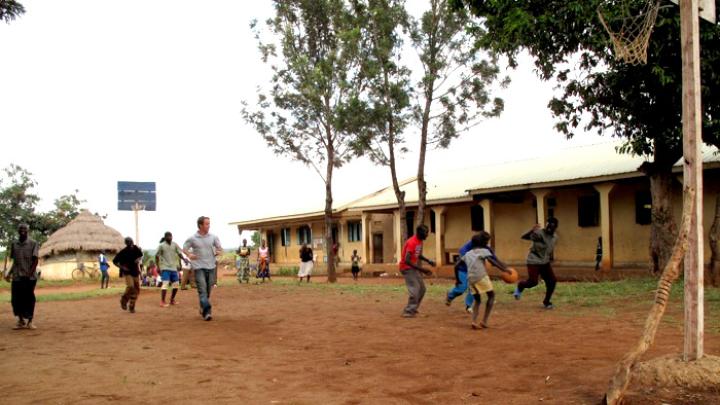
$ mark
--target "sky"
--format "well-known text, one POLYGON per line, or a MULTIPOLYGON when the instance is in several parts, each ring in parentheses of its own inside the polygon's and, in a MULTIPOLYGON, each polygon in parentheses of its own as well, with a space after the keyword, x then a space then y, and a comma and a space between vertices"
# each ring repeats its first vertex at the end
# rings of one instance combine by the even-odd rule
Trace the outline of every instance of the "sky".
MULTIPOLYGON (((200 3, 183 0, 130 0, 121 2, 105 0, 22 0, 27 12, 8 25, 0 21, 0 140, 0 169, 14 163, 30 171, 39 186, 34 190, 41 198, 40 210, 50 210, 54 199, 77 189, 84 208, 107 216, 105 223, 126 235, 135 237, 134 213, 117 210, 117 181, 154 181, 157 185, 157 211, 139 213, 140 246, 153 249, 165 231, 172 231, 176 240, 183 240, 196 231, 195 221, 200 214, 211 217, 211 232, 218 235, 226 248, 237 246, 242 238, 229 222, 260 218, 300 210, 316 211, 324 208, 324 183, 314 170, 284 156, 275 156, 262 139, 241 117, 242 101, 256 101, 258 87, 269 87, 269 69, 262 62, 249 24, 252 19, 264 20, 273 14, 271 1, 212 0, 200 3)), ((497 94, 506 102, 502 117, 485 121, 452 143, 449 149, 428 151, 426 173, 494 162, 516 160, 545 154, 556 148, 609 141, 593 134, 582 134, 569 141, 553 129, 554 120, 546 106, 554 91, 552 84, 538 80, 528 57, 524 56, 518 69, 506 71, 513 82, 497 94)), ((333 182, 334 200, 339 204, 391 185, 389 171, 360 157, 337 171, 333 182)), ((398 169, 400 179, 414 176, 417 169, 417 142, 409 142, 410 152, 400 158, 398 169)), ((419 15, 427 4, 421 0, 408 0, 409 12, 419 15)), ((412 128, 406 137, 417 140, 418 130, 412 128)))

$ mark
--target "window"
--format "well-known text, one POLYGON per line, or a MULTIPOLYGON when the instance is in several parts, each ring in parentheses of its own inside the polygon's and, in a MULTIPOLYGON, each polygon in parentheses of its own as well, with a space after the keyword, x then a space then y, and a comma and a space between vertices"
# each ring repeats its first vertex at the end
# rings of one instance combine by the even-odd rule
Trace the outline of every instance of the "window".
POLYGON ((290 228, 282 228, 281 231, 281 246, 290 246, 291 244, 290 232, 290 228))
POLYGON ((578 227, 596 227, 599 223, 599 217, 600 205, 599 194, 580 196, 578 198, 578 227))
POLYGON ((273 232, 268 230, 267 235, 267 242, 268 252, 271 257, 271 259, 274 255, 274 250, 275 236, 273 232))
POLYGON ((484 211, 482 206, 478 205, 474 205, 470 207, 471 221, 471 229, 474 231, 479 231, 484 230, 484 211))
POLYGON ((405 220, 406 224, 407 232, 407 237, 409 238, 413 236, 415 231, 414 226, 414 219, 415 213, 412 211, 407 211, 405 220))
POLYGON ((348 231, 348 242, 356 242, 361 241, 362 236, 361 227, 361 223, 359 222, 349 222, 347 223, 348 231))
POLYGON ((436 231, 436 218, 435 211, 431 210, 430 213, 430 231, 431 233, 435 233, 436 231))
POLYGON ((651 212, 652 208, 652 204, 651 195, 649 191, 638 191, 635 195, 635 210, 636 224, 645 225, 651 224, 652 220, 651 212))
POLYGON ((310 245, 312 242, 311 240, 312 236, 310 227, 306 225, 298 227, 297 232, 298 245, 306 244, 310 245))

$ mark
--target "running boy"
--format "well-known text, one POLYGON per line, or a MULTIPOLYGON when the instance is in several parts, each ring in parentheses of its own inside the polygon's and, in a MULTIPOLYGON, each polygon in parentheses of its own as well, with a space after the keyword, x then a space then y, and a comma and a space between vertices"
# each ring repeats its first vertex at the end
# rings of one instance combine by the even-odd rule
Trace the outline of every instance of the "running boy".
POLYGON ((175 298, 178 290, 179 278, 178 271, 180 267, 180 262, 182 253, 180 247, 173 241, 171 232, 165 232, 164 237, 159 246, 155 257, 156 261, 159 265, 161 272, 161 307, 168 307, 166 300, 167 291, 168 287, 172 288, 172 293, 170 301, 170 305, 174 305, 178 304, 175 298))
POLYGON ((506 265, 496 258, 492 252, 488 247, 488 243, 491 235, 483 230, 476 235, 472 237, 471 242, 472 249, 462 256, 455 266, 456 270, 463 262, 467 267, 467 278, 470 291, 474 299, 472 310, 472 321, 471 325, 473 329, 488 328, 488 319, 494 303, 495 297, 492 283, 487 273, 485 265, 486 260, 499 269, 504 272, 511 273, 506 265), (477 320, 483 292, 487 294, 487 299, 483 321, 478 324, 477 320))
POLYGON ((515 290, 514 295, 515 299, 520 300, 523 290, 535 287, 538 283, 538 276, 542 277, 546 285, 546 292, 543 304, 546 309, 554 309, 551 299, 556 285, 556 279, 550 263, 553 257, 554 248, 557 241, 557 236, 555 233, 558 227, 558 220, 552 217, 547 220, 546 227, 542 229, 537 224, 529 231, 520 237, 523 239, 533 241, 527 258, 528 279, 519 283, 515 290))

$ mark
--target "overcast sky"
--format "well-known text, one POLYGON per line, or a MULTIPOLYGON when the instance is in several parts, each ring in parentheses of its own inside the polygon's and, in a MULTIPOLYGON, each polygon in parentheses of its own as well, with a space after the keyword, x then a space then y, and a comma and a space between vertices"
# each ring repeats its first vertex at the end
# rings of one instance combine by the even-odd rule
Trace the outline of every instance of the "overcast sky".
MULTIPOLYGON (((257 86, 267 86, 268 69, 260 60, 256 42, 248 27, 252 18, 263 20, 272 14, 271 1, 214 0, 201 2, 182 0, 111 1, 107 0, 22 0, 27 12, 11 24, 0 23, 0 136, 1 141, 0 168, 16 163, 34 174, 43 211, 52 207, 53 198, 78 190, 86 208, 108 216, 105 222, 125 235, 135 236, 133 212, 117 212, 117 181, 157 181, 157 211, 140 214, 140 245, 152 249, 167 229, 182 241, 196 230, 195 219, 202 214, 211 217, 211 232, 218 234, 226 249, 237 245, 240 239, 230 221, 253 219, 296 209, 321 210, 324 205, 324 184, 313 170, 269 151, 260 136, 241 120, 241 101, 255 101, 257 86)), ((508 71, 513 83, 501 93, 507 107, 501 118, 486 121, 453 143, 449 149, 429 152, 426 171, 430 172, 485 163, 533 157, 556 148, 608 141, 589 134, 569 141, 553 130, 553 120, 546 106, 553 93, 552 86, 537 79, 526 59, 517 70, 508 71)), ((389 171, 360 158, 336 172, 334 184, 335 202, 342 203, 389 185, 389 171)), ((417 166, 417 148, 413 148, 398 164, 401 178, 413 176, 417 166)), ((419 15, 427 2, 412 0, 407 3, 412 12, 419 15)))

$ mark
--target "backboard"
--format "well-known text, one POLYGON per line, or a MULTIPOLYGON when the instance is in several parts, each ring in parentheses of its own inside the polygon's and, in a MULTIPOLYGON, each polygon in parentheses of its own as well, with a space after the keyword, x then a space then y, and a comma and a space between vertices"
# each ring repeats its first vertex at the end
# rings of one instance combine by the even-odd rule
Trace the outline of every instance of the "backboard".
MULTIPOLYGON (((716 0, 697 0, 699 8, 699 14, 700 18, 704 19, 712 23, 716 23, 716 0)), ((670 0, 675 4, 679 5, 679 0, 670 0)))

